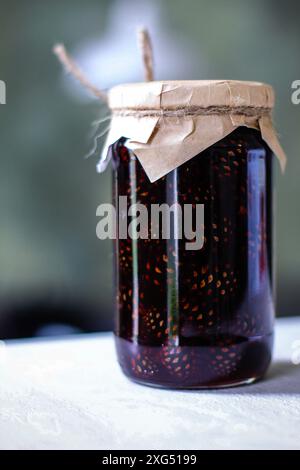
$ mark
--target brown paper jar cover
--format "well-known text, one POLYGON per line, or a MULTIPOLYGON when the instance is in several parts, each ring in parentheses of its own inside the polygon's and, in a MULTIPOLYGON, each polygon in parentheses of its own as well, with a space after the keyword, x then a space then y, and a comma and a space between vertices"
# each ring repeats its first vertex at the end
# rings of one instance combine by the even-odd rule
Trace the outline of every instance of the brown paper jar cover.
POLYGON ((195 81, 158 81, 127 84, 114 87, 109 91, 108 103, 112 113, 110 129, 98 168, 102 172, 108 163, 107 151, 109 146, 122 137, 128 138, 128 144, 139 160, 151 182, 155 181, 194 157, 241 126, 257 129, 261 132, 262 137, 277 157, 283 171, 286 163, 286 156, 279 142, 273 126, 271 113, 274 106, 274 91, 270 85, 256 82, 225 80, 199 80, 195 81))

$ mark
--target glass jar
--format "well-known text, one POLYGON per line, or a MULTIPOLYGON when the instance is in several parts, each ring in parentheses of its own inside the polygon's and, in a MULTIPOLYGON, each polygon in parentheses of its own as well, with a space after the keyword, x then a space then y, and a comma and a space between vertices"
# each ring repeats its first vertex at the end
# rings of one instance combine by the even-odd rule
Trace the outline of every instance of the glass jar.
POLYGON ((120 196, 127 196, 127 209, 133 203, 141 203, 150 210, 150 204, 204 204, 204 244, 200 250, 185 250, 186 239, 133 239, 128 236, 115 242, 115 274, 117 318, 115 332, 118 359, 124 373, 133 380, 155 386, 178 388, 201 388, 230 386, 252 382, 265 374, 272 355, 274 310, 273 293, 272 220, 272 152, 257 130, 245 127, 239 127, 227 136, 156 181, 151 183, 133 151, 128 148, 124 137, 111 146, 114 171, 114 199, 117 210, 120 196))

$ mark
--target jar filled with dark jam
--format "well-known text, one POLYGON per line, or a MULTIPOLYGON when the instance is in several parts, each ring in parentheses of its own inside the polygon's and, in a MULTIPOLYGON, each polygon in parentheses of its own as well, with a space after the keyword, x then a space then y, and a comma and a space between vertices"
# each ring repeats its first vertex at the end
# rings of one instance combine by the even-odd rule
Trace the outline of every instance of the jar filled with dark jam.
MULTIPOLYGON (((134 239, 128 235, 117 239, 115 245, 116 324, 115 335, 118 359, 123 372, 134 381, 154 386, 173 388, 213 388, 251 383, 264 375, 271 361, 274 322, 272 236, 272 172, 273 154, 258 130, 241 125, 219 141, 155 181, 150 181, 139 160, 125 138, 120 138, 111 147, 114 176, 114 202, 118 212, 121 196, 127 196, 127 211, 133 203, 144 204, 150 213, 152 204, 204 205, 204 240, 201 249, 187 250, 184 235, 181 240, 171 236, 167 239, 146 237, 134 239)), ((128 216, 128 226, 132 219, 128 216)))

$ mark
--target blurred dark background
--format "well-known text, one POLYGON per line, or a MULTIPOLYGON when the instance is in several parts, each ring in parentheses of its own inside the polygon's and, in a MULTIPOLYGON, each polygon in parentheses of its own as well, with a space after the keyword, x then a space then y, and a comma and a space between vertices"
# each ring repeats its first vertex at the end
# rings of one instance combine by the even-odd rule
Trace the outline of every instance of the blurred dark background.
POLYGON ((298 246, 300 230, 299 207, 300 134, 299 129, 300 106, 291 104, 291 83, 300 78, 299 52, 300 48, 300 3, 295 0, 276 1, 204 0, 90 0, 86 2, 78 0, 0 0, 0 79, 7 83, 7 105, 0 105, 0 320, 0 338, 10 338, 112 329, 112 244, 108 241, 99 241, 96 237, 96 207, 102 202, 110 202, 110 171, 100 175, 95 172, 97 158, 82 158, 92 147, 91 123, 107 114, 106 108, 86 94, 70 77, 66 77, 51 51, 53 43, 63 41, 93 82, 104 89, 118 83, 142 80, 142 69, 136 45, 135 31, 138 25, 146 25, 152 33, 156 60, 156 79, 194 79, 221 78, 264 81, 273 85, 277 95, 275 122, 289 159, 287 170, 283 177, 277 170, 277 215, 278 315, 298 315, 300 300, 300 252, 298 246))

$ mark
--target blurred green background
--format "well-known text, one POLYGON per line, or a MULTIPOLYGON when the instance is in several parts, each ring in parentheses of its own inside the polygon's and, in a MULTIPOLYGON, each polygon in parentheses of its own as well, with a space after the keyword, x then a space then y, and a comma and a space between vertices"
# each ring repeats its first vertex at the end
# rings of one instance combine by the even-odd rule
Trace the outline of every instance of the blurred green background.
POLYGON ((52 333, 49 324, 60 324, 60 328, 52 327, 54 332, 106 330, 112 328, 112 244, 96 239, 96 207, 102 202, 110 202, 110 170, 100 175, 95 172, 97 158, 82 158, 92 147, 91 122, 107 114, 107 110, 65 75, 50 50, 55 42, 63 41, 93 82, 105 89, 117 83, 142 80, 142 70, 136 45, 135 30, 141 24, 147 26, 152 34, 155 53, 157 79, 198 79, 221 78, 264 81, 273 85, 278 96, 274 119, 289 160, 285 176, 277 172, 277 215, 278 315, 299 315, 300 293, 299 285, 300 255, 298 244, 300 232, 299 204, 300 136, 299 128, 300 106, 291 104, 291 83, 300 77, 299 51, 300 47, 300 3, 295 0, 276 1, 206 0, 90 0, 86 2, 75 0, 0 0, 0 79, 7 83, 7 105, 0 105, 0 202, 1 212, 0 247, 0 338, 52 333))

